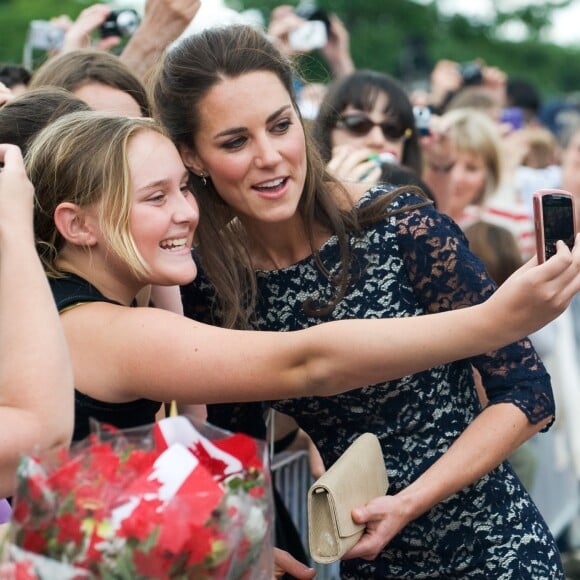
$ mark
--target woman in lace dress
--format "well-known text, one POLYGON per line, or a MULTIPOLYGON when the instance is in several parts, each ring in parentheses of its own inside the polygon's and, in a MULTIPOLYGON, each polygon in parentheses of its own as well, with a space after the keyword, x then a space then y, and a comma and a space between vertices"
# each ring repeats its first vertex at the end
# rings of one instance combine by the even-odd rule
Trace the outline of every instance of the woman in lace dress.
MULTIPOLYGON (((182 287, 186 313, 228 326, 287 331, 338 319, 407 317, 460 308, 485 300, 495 289, 480 261, 470 253, 461 230, 414 188, 392 191, 386 186, 344 188, 326 174, 303 129, 292 88, 293 70, 260 32, 237 26, 209 30, 186 40, 167 55, 154 84, 155 109, 173 137, 192 176, 202 215, 198 235, 201 273, 196 283, 182 287)), ((342 578, 561 578, 560 556, 548 527, 504 458, 524 441, 551 424, 555 412, 549 377, 527 339, 493 352, 329 398, 307 397, 271 401, 274 408, 294 417, 316 444, 329 467, 358 435, 369 430, 379 435, 391 484, 388 495, 376 499, 354 511, 353 518, 367 525, 367 532, 342 563, 342 578), (482 374, 490 403, 482 410, 474 388, 472 365, 482 374)), ((353 350, 364 352, 365 344, 353 342, 353 350)))

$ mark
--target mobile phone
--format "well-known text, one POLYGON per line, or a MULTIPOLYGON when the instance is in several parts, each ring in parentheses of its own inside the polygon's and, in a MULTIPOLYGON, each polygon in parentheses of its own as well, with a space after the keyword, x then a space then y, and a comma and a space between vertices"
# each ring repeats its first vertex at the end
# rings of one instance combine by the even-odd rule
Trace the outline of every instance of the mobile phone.
POLYGON ((577 228, 576 220, 574 195, 567 191, 556 189, 541 189, 533 193, 534 223, 535 227, 538 262, 542 263, 556 253, 556 241, 562 240, 572 249, 577 228))
POLYGON ((431 111, 429 107, 423 106, 414 106, 413 111, 415 126, 418 135, 422 137, 430 135, 431 111))

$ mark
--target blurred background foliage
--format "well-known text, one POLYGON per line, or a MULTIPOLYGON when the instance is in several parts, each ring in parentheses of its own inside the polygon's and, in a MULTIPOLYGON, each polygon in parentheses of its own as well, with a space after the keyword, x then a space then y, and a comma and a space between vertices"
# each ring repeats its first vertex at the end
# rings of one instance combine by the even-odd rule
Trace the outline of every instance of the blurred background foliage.
MULTIPOLYGON (((440 12, 436 1, 418 3, 408 0, 318 0, 319 7, 337 14, 350 32, 351 50, 356 66, 360 68, 371 68, 390 73, 404 81, 410 87, 425 86, 431 68, 439 59, 446 58, 461 62, 481 58, 489 65, 497 66, 512 76, 522 77, 534 82, 544 97, 558 97, 580 92, 580 48, 559 46, 542 41, 543 32, 549 23, 553 12, 569 4, 572 0, 553 0, 521 7, 511 12, 503 10, 501 0, 495 0, 496 16, 489 23, 473 22, 460 15, 446 16, 440 12), (515 42, 504 40, 498 32, 509 22, 517 22, 527 30, 526 40, 515 42)), ((45 19, 62 14, 75 18, 81 10, 93 2, 86 0, 0 0, 0 61, 21 62, 27 28, 31 19, 45 19)), ((329 79, 323 60, 314 53, 303 58, 301 63, 304 76, 309 80, 325 81, 329 79)), ((227 5, 238 10, 259 9, 267 22, 271 10, 282 2, 273 0, 226 0, 227 5)), ((295 0, 286 3, 296 4, 295 0)))

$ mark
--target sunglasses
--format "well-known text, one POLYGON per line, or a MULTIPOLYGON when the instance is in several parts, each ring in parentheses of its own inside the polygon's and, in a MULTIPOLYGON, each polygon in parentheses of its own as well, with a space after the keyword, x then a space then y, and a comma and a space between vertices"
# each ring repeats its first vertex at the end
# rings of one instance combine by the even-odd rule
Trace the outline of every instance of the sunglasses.
POLYGON ((366 136, 375 126, 379 126, 385 138, 390 141, 400 141, 408 139, 412 134, 412 129, 402 127, 399 125, 395 125, 386 121, 379 123, 372 121, 367 115, 359 114, 353 114, 340 117, 337 122, 336 127, 347 131, 357 136, 366 136))

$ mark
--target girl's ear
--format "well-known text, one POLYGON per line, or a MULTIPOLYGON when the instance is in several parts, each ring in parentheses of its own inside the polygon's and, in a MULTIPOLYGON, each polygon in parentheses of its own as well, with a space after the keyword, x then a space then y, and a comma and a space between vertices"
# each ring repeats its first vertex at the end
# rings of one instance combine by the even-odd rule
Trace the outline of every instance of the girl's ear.
POLYGON ((91 215, 74 203, 68 202, 64 202, 58 205, 54 213, 54 219, 56 227, 65 240, 71 244, 78 246, 94 246, 98 240, 98 223, 95 216, 91 215))
POLYGON ((192 149, 183 145, 179 145, 179 151, 184 164, 189 170, 198 175, 202 175, 207 173, 205 170, 200 158, 192 149))

